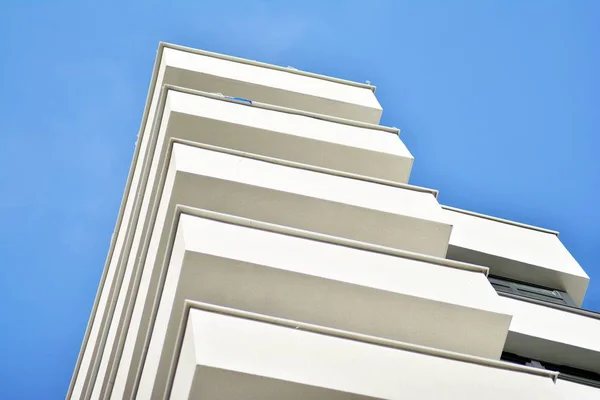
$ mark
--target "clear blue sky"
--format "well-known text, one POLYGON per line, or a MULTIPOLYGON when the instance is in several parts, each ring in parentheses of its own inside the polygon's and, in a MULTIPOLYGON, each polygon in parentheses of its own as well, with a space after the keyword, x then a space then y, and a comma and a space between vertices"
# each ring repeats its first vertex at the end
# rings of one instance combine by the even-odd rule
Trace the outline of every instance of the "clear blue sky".
POLYGON ((0 6, 0 258, 0 399, 64 399, 100 278, 132 156, 158 42, 162 40, 358 81, 369 80, 378 87, 377 95, 384 108, 383 124, 402 128, 402 138, 416 158, 411 183, 439 189, 442 203, 561 231, 561 239, 593 279, 584 306, 600 311, 600 22, 600 1, 402 1, 228 2, 176 1, 170 6, 151 1, 99 2, 95 5, 57 1, 36 4, 32 1, 3 1, 0 6))

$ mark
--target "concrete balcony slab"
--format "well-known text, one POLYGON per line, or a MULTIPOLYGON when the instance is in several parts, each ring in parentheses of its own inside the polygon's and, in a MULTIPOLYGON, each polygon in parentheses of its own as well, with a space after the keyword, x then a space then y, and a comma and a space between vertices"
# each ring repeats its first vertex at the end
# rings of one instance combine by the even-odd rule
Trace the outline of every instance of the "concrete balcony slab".
POLYGON ((483 357, 500 359, 511 317, 498 311, 498 297, 486 278, 484 269, 476 270, 475 266, 450 263, 442 259, 426 261, 368 251, 300 237, 259 229, 263 226, 255 221, 228 219, 221 221, 181 214, 169 264, 163 266, 164 286, 158 290, 161 295, 140 387, 160 385, 160 377, 165 375, 176 344, 178 324, 182 317, 187 299, 389 339, 483 357))
POLYGON ((570 307, 551 304, 525 298, 521 299, 515 296, 502 295, 500 300, 505 311, 513 316, 505 347, 505 351, 538 360, 600 373, 600 314, 570 307))
POLYGON ((558 238, 558 232, 543 229, 453 208, 444 207, 444 213, 448 222, 454 225, 448 253, 448 258, 488 266, 491 274, 567 292, 577 304, 581 306, 589 281, 588 276, 558 238))
MULTIPOLYGON (((119 313, 110 329, 107 353, 102 362, 99 376, 117 369, 110 364, 122 361, 130 364, 132 355, 118 356, 120 345, 111 343, 125 343, 125 334, 137 346, 140 342, 138 336, 139 324, 148 317, 154 300, 147 299, 159 284, 156 265, 166 254, 166 243, 177 205, 184 205, 363 243, 437 256, 444 256, 451 227, 440 220, 441 209, 432 193, 383 185, 270 163, 182 144, 174 143, 169 158, 169 168, 165 167, 157 185, 162 188, 160 205, 149 223, 149 232, 142 246, 143 252, 127 266, 117 306, 119 313), (134 311, 131 295, 137 291, 136 282, 143 271, 150 276, 146 279, 142 276, 134 311), (123 315, 133 315, 130 322, 123 322, 123 315)), ((128 376, 132 366, 118 366, 128 376)))
MULTIPOLYGON (((563 399, 548 371, 518 368, 503 363, 489 364, 443 357, 408 350, 407 348, 387 346, 322 332, 308 331, 287 326, 196 309, 192 309, 182 331, 183 338, 179 356, 175 361, 176 371, 171 391, 164 393, 174 399, 202 398, 206 400, 228 398, 285 399, 417 399, 485 399, 490 400, 542 398, 556 400, 563 399)), ((150 398, 146 392, 141 392, 140 399, 150 398)), ((158 398, 167 398, 161 394, 158 398)))

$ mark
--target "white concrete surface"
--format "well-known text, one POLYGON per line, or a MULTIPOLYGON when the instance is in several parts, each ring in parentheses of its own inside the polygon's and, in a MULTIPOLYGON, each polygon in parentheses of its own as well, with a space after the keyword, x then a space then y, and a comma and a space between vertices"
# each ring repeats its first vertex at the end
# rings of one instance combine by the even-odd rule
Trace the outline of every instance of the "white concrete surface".
MULTIPOLYGON (((166 242, 176 204, 181 204, 292 227, 400 249, 413 246, 422 246, 419 252, 443 251, 450 227, 440 222, 416 218, 419 213, 426 218, 428 208, 435 217, 441 210, 432 194, 397 188, 286 167, 175 144, 161 203, 160 218, 152 222, 153 235, 147 235, 149 250, 141 255, 138 262, 129 266, 126 276, 137 276, 143 271, 131 320, 126 336, 122 358, 119 362, 115 386, 116 392, 131 390, 127 383, 138 367, 131 362, 140 358, 142 338, 147 334, 140 326, 141 321, 150 318, 152 299, 158 280, 156 263, 165 257, 166 242), (347 205, 341 201, 380 208, 390 212, 347 205), (411 211, 410 217, 392 213, 406 209, 411 211), (323 193, 330 197, 335 203, 322 199, 323 193), (308 186, 301 183, 304 179, 313 180, 308 186), (341 186, 335 180, 345 180, 341 186), (289 187, 292 192, 282 192, 289 187), (394 191, 407 192, 400 195, 394 191)), ((125 281, 124 289, 130 285, 125 281)))
POLYGON ((185 93, 173 89, 168 90, 166 110, 162 123, 168 123, 169 129, 164 133, 169 137, 179 138, 199 142, 324 168, 403 183, 408 182, 413 161, 413 157, 395 132, 375 126, 357 126, 308 116, 247 105, 228 101, 206 95, 185 93))
MULTIPOLYGON (((151 143, 150 132, 152 128, 152 124, 145 121, 153 121, 158 105, 160 90, 153 90, 151 85, 151 93, 148 97, 145 112, 132 163, 125 192, 122 201, 115 229, 104 268, 103 278, 99 286, 80 352, 69 389, 66 398, 81 399, 90 391, 94 382, 90 383, 92 370, 98 367, 103 349, 101 345, 102 339, 106 335, 113 310, 111 306, 115 304, 119 291, 119 276, 122 270, 123 260, 127 258, 129 248, 128 244, 135 231, 142 199, 138 194, 143 188, 148 176, 144 171, 147 163, 148 149, 151 143)), ((155 67, 155 80, 160 84, 163 80, 166 67, 165 63, 158 63, 155 67)))
MULTIPOLYGON (((187 324, 185 341, 178 364, 171 398, 234 399, 368 399, 478 399, 494 400, 515 399, 562 399, 551 378, 425 355, 238 318, 197 310, 191 310, 187 324)), ((150 399, 150 392, 144 391, 139 393, 138 399, 150 399)), ((164 398, 156 394, 154 398, 164 398)))
POLYGON ((346 84, 299 74, 293 71, 268 68, 257 65, 237 62, 188 49, 164 47, 162 51, 162 57, 167 66, 165 80, 175 85, 210 92, 221 93, 230 96, 312 112, 376 124, 380 121, 382 110, 371 88, 346 84))
MULTIPOLYGON (((363 85, 190 49, 161 44, 130 174, 101 283, 67 398, 107 398, 114 382, 113 399, 127 398, 141 377, 143 362, 149 363, 143 371, 163 379, 164 354, 168 359, 182 334, 167 328, 178 325, 183 299, 192 298, 379 336, 496 358, 507 330, 509 315, 513 314, 505 350, 543 360, 599 371, 598 320, 512 299, 498 298, 479 272, 454 269, 427 262, 354 249, 262 231, 263 239, 252 241, 253 228, 214 227, 214 237, 190 228, 195 238, 179 244, 171 256, 177 204, 188 205, 373 244, 439 256, 447 254, 451 258, 489 266, 494 274, 564 290, 580 305, 590 280, 553 233, 448 210, 442 211, 431 193, 404 187, 414 159, 396 134, 369 124, 378 123, 382 111, 370 87, 363 85), (175 157, 167 152, 175 139, 278 159, 274 163, 175 144, 175 157), (209 95, 183 93, 189 88, 253 100, 253 105, 240 104, 209 95), (273 110, 279 106, 329 115, 319 117, 273 110), (281 163, 296 163, 322 172, 298 169, 281 163), (362 180, 335 175, 359 174, 362 180), (266 239, 279 245, 264 249, 266 239), (178 85, 183 89, 167 89, 162 85, 178 85), (144 346, 153 345, 146 360, 144 346), (364 181, 389 180, 387 185, 364 181), (261 287, 261 279, 274 284, 261 287), (166 268, 169 261, 178 268, 166 268)), ((548 392, 548 378, 499 369, 433 357, 304 332, 288 334, 289 328, 258 327, 240 335, 220 332, 229 322, 216 326, 208 343, 199 330, 186 336, 185 348, 204 346, 218 336, 223 339, 213 354, 181 353, 180 366, 172 398, 328 398, 538 398, 589 399, 598 397, 598 389, 559 380, 552 393, 548 392), (255 346, 237 352, 239 343, 255 346)), ((249 321, 219 316, 233 321, 229 327, 238 330, 249 321)), ((142 385, 143 398, 154 386, 142 385)))
POLYGON ((470 271, 345 247, 182 214, 179 220, 176 242, 168 268, 157 317, 143 371, 141 386, 160 385, 161 377, 166 376, 177 338, 177 326, 182 317, 184 301, 187 299, 389 339, 489 358, 500 359, 511 316, 498 312, 498 297, 483 273, 470 271))
MULTIPOLYGON (((141 275, 138 289, 135 294, 123 291, 122 296, 127 295, 134 298, 128 302, 133 307, 130 322, 125 328, 123 343, 124 348, 120 357, 115 357, 111 362, 115 363, 114 370, 114 386, 108 389, 107 394, 111 394, 111 399, 117 399, 128 398, 134 389, 133 385, 138 372, 141 367, 141 360, 144 341, 151 333, 148 326, 141 326, 143 321, 149 320, 152 315, 153 305, 152 296, 157 296, 156 292, 159 282, 159 274, 155 272, 157 267, 165 258, 169 258, 173 248, 168 242, 170 228, 166 227, 167 221, 173 221, 171 230, 175 227, 173 219, 175 205, 180 199, 175 198, 173 203, 169 203, 170 193, 163 193, 164 198, 156 215, 156 222, 151 224, 152 230, 151 240, 148 245, 147 253, 139 265, 130 266, 132 275, 141 275)), ((171 191, 174 185, 177 171, 174 167, 175 160, 171 158, 169 172, 163 179, 163 185, 171 191)), ((104 382, 98 381, 97 384, 103 386, 102 391, 106 391, 108 385, 104 382)))
MULTIPOLYGON (((339 168, 343 171, 352 173, 373 174, 380 178, 396 178, 407 181, 413 159, 397 136, 388 132, 364 128, 242 105, 212 98, 186 94, 174 91, 169 91, 159 130, 152 133, 146 162, 150 165, 142 203, 139 209, 139 220, 135 234, 123 252, 120 260, 121 266, 133 264, 140 255, 142 244, 148 233, 148 221, 152 219, 156 208, 155 196, 160 190, 157 176, 163 166, 169 145, 174 138, 224 147, 246 152, 329 168, 339 168), (323 135, 326 140, 320 140, 318 135, 323 135), (364 145, 369 151, 359 147, 364 145)), ((115 343, 122 334, 122 324, 112 325, 108 333, 98 374, 99 381, 103 382, 115 352, 115 343)), ((119 296, 113 316, 117 321, 122 321, 129 297, 119 296)), ((132 270, 127 268, 124 279, 126 286, 130 282, 132 270)), ((97 385, 92 398, 100 398, 101 390, 97 385)))
POLYGON ((565 400, 596 400, 600 399, 600 388, 595 387, 572 382, 560 379, 558 379, 556 384, 559 391, 562 395, 565 400))
POLYGON ((103 275, 67 397, 79 398, 92 389, 88 384, 99 364, 104 345, 108 335, 109 324, 113 317, 113 310, 116 303, 126 262, 129 256, 138 218, 144 223, 144 214, 139 218, 145 185, 147 181, 155 137, 151 133, 154 128, 153 122, 156 117, 161 89, 165 85, 177 85, 198 90, 206 90, 232 96, 240 96, 277 105, 289 107, 377 124, 381 115, 381 108, 369 86, 278 68, 259 63, 193 50, 161 43, 159 50, 128 182, 103 275))
POLYGON ((520 226, 449 209, 444 209, 445 217, 453 226, 448 257, 454 259, 488 266, 492 274, 566 291, 579 306, 582 302, 589 282, 589 277, 561 242, 556 234, 520 226))
POLYGON ((174 143, 173 152, 177 169, 182 177, 189 180, 190 190, 197 192, 198 204, 193 206, 221 212, 351 239, 441 257, 445 256, 451 228, 444 220, 441 208, 432 194, 426 193, 278 165, 174 143))
POLYGON ((515 299, 501 296, 501 303, 506 313, 513 315, 505 350, 527 357, 557 364, 567 365, 589 371, 600 373, 600 315, 596 318, 515 299))

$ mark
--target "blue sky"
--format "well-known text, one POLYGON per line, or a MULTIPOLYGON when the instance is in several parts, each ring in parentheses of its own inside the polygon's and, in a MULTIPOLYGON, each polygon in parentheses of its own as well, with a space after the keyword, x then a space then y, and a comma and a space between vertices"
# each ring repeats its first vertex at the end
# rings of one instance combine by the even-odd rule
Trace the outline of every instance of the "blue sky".
POLYGON ((600 1, 410 1, 406 2, 266 1, 162 2, 63 2, 3 1, 0 6, 0 35, 2 42, 0 69, 0 284, 0 399, 47 399, 64 398, 92 306, 124 188, 159 40, 263 61, 357 81, 369 80, 378 87, 377 95, 384 108, 383 124, 401 128, 403 140, 416 158, 410 183, 439 189, 442 203, 561 231, 561 239, 593 279, 584 306, 600 311, 600 156, 600 1))

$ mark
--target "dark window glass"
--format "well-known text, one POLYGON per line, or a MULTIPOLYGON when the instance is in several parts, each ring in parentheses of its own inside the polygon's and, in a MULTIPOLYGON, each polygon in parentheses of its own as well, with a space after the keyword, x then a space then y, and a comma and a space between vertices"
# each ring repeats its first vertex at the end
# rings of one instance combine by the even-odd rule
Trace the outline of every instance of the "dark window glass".
POLYGON ((576 307, 576 305, 567 293, 563 291, 542 287, 520 282, 509 280, 505 278, 493 277, 489 277, 490 282, 497 292, 509 293, 520 296, 547 302, 569 306, 576 307))
POLYGON ((600 374, 593 372, 567 366, 532 359, 528 357, 524 357, 513 353, 503 352, 501 358, 504 361, 527 366, 559 372, 559 377, 557 378, 595 387, 600 388, 600 374))

